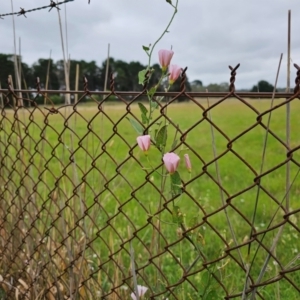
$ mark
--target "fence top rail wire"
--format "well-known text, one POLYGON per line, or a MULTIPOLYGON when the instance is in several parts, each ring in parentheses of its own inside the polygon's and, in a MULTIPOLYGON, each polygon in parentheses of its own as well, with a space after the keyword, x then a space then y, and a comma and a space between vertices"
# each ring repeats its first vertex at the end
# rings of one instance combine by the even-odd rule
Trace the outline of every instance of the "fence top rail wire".
MULTIPOLYGON (((78 91, 72 90, 46 90, 42 89, 38 91, 34 89, 29 90, 27 89, 16 89, 12 90, 17 93, 17 92, 26 93, 37 93, 58 94, 56 93, 65 94, 83 94, 88 92, 82 90, 78 91)), ((273 96, 273 92, 242 92, 237 91, 234 93, 243 98, 271 99, 273 96)), ((183 95, 187 95, 191 97, 208 98, 206 97, 220 98, 224 97, 230 93, 228 92, 187 92, 183 95)), ((128 96, 136 96, 141 94, 141 92, 133 91, 114 91, 113 94, 128 96)), ((291 92, 278 92, 274 94, 274 98, 289 98, 294 94, 291 92)), ((156 92, 155 95, 160 96, 173 97, 178 95, 178 92, 156 92)), ((89 91, 90 94, 99 95, 109 95, 112 93, 108 91, 89 91)), ((9 89, 0 89, 0 93, 4 94, 9 92, 9 89)))

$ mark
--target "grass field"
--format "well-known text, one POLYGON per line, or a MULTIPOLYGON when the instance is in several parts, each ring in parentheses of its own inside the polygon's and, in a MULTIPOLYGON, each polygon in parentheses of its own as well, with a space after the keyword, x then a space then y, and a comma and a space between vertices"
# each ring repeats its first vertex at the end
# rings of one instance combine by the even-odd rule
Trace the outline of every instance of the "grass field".
MULTIPOLYGON (((100 112, 96 105, 78 106, 77 111, 61 108, 57 114, 36 110, 18 111, 18 122, 12 110, 3 111, 0 126, 0 151, 2 167, 0 175, 1 195, 1 210, 0 275, 10 283, 10 278, 21 279, 18 283, 20 294, 27 292, 27 299, 53 299, 74 293, 72 299, 116 299, 129 299, 134 284, 131 277, 133 264, 138 271, 137 283, 149 288, 145 298, 155 295, 155 299, 219 299, 242 292, 245 284, 247 268, 251 265, 250 276, 255 283, 274 239, 279 230, 275 225, 281 223, 286 212, 293 212, 283 230, 261 282, 276 278, 281 270, 296 268, 293 272, 284 274, 282 279, 258 289, 259 294, 256 299, 299 299, 300 276, 298 254, 300 250, 299 233, 299 197, 300 189, 297 163, 290 163, 290 179, 293 183, 286 198, 286 149, 279 139, 286 141, 285 105, 272 112, 262 173, 282 164, 282 166, 263 176, 253 226, 259 234, 270 226, 275 228, 267 232, 263 240, 264 247, 258 247, 262 232, 252 243, 249 254, 247 242, 250 235, 258 189, 253 180, 261 173, 262 157, 267 130, 259 124, 241 135, 256 123, 257 113, 238 100, 227 100, 210 110, 213 126, 203 116, 203 110, 194 103, 171 104, 165 112, 169 120, 156 113, 157 122, 168 123, 168 138, 164 153, 171 151, 174 139, 179 139, 175 151, 181 158, 179 169, 184 188, 180 197, 172 198, 169 178, 162 163, 160 152, 153 145, 147 158, 136 144, 137 134, 126 118, 133 115, 140 119, 139 107, 135 104, 126 109, 125 105, 106 105, 100 112), (187 152, 192 162, 191 175, 185 168, 183 156, 187 152), (186 136, 184 143, 179 142, 182 134, 186 136), (72 292, 79 286, 78 293, 72 292), (174 125, 179 126, 177 134, 174 125), (224 209, 226 201, 230 204, 224 209)), ((291 148, 299 147, 299 100, 291 102, 291 148)), ((261 113, 270 108, 271 100, 248 100, 254 109, 261 113)), ((0 281, 0 292, 11 300, 16 292, 0 281)), ((293 156, 294 162, 300 162, 300 151, 294 151, 293 156)), ((262 123, 267 125, 269 114, 262 116, 262 123)), ((198 100, 203 107, 207 107, 207 100, 198 100)), ((276 100, 275 106, 284 100, 276 100)), ((153 125, 152 136, 157 125, 153 125)))

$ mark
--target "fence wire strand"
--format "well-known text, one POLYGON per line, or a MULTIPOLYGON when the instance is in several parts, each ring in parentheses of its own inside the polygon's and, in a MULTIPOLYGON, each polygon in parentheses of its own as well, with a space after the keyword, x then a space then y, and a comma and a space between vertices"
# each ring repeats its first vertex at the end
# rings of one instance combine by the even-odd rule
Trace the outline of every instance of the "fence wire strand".
POLYGON ((20 11, 16 12, 8 13, 4 14, 0 14, 0 18, 4 19, 3 18, 3 17, 8 16, 15 15, 19 16, 24 15, 22 16, 26 17, 26 14, 32 12, 49 8, 49 13, 53 8, 60 9, 59 7, 60 5, 65 3, 75 1, 73 0, 64 0, 66 1, 58 2, 50 1, 50 4, 46 6, 39 7, 27 10, 21 7, 20 6, 20 11))

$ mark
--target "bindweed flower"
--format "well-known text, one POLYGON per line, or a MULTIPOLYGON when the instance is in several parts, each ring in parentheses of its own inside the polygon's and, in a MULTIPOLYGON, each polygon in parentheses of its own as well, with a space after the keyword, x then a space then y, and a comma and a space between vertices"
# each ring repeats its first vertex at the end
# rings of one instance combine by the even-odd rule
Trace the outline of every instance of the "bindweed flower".
MULTIPOLYGON (((144 295, 148 289, 147 287, 139 285, 137 285, 137 290, 138 290, 137 292, 139 297, 145 296, 144 295)), ((131 298, 134 300, 138 299, 137 298, 135 293, 131 293, 131 298)))
POLYGON ((151 139, 150 135, 142 135, 144 136, 139 136, 137 137, 137 141, 138 145, 143 152, 145 152, 146 155, 148 150, 149 150, 151 143, 151 139))
POLYGON ((186 168, 187 168, 190 173, 192 168, 192 167, 190 159, 188 154, 185 154, 184 156, 186 168))
POLYGON ((169 84, 171 85, 177 80, 181 73, 182 69, 182 68, 177 65, 170 65, 169 68, 169 84))
POLYGON ((172 152, 170 153, 168 153, 164 154, 163 159, 163 161, 168 172, 171 174, 175 173, 178 167, 179 161, 180 161, 180 157, 176 154, 172 152))
POLYGON ((170 64, 170 62, 174 53, 172 50, 168 50, 160 49, 158 53, 159 57, 159 61, 162 68, 162 71, 165 72, 170 64))

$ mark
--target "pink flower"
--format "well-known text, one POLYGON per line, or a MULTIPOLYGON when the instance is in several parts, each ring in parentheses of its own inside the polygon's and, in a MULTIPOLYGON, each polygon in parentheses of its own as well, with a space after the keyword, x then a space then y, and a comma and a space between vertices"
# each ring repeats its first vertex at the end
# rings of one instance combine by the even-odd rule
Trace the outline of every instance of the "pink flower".
POLYGON ((151 141, 150 135, 144 135, 142 136, 138 136, 137 139, 138 147, 139 145, 140 149, 146 153, 148 152, 146 151, 148 151, 150 147, 151 141))
MULTIPOLYGON (((139 285, 137 285, 137 291, 138 289, 137 294, 138 292, 139 297, 141 297, 145 294, 148 289, 147 287, 139 285)), ((137 298, 135 294, 136 293, 131 293, 131 298, 134 300, 138 299, 137 298)))
POLYGON ((188 154, 185 154, 184 156, 186 168, 187 168, 190 173, 192 168, 192 167, 190 159, 188 154))
POLYGON ((160 49, 158 53, 159 57, 159 61, 163 71, 165 72, 167 69, 169 65, 171 60, 174 53, 172 50, 168 50, 160 49))
POLYGON ((178 155, 172 152, 170 153, 168 153, 164 154, 163 159, 165 166, 169 173, 172 174, 177 170, 180 158, 178 155))
POLYGON ((169 81, 170 85, 171 85, 177 80, 181 73, 182 69, 182 68, 177 65, 170 65, 169 68, 169 81))

